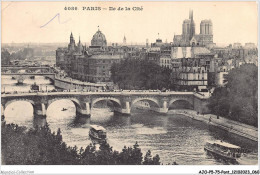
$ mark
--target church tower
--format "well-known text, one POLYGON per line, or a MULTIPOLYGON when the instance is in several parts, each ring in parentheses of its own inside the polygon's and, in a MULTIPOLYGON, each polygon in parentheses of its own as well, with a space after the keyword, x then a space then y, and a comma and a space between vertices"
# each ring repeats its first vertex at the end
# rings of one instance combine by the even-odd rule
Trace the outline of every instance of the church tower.
POLYGON ((79 53, 82 53, 83 49, 83 46, 80 40, 80 36, 79 38, 79 40, 78 44, 77 49, 79 53))
POLYGON ((71 45, 74 41, 74 40, 72 32, 71 31, 70 39, 70 43, 71 45))
POLYGON ((123 42, 124 47, 126 44, 126 37, 124 35, 123 42))
POLYGON ((75 49, 75 42, 72 32, 71 33, 70 38, 70 42, 68 46, 69 51, 74 51, 75 49))

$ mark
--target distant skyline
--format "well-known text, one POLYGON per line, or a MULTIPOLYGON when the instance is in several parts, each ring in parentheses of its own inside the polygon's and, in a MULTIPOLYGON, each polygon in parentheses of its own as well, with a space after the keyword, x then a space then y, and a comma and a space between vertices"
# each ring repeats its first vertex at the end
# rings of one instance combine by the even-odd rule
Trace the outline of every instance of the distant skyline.
POLYGON ((218 45, 223 45, 232 44, 238 42, 244 44, 250 42, 258 44, 258 15, 256 2, 92 2, 2 2, 2 43, 68 43, 70 34, 72 31, 77 44, 80 35, 81 43, 90 43, 92 37, 99 28, 105 35, 108 43, 122 43, 125 35, 127 44, 145 43, 147 38, 151 44, 158 38, 158 33, 163 42, 173 42, 174 34, 178 35, 182 33, 182 21, 189 18, 189 9, 193 9, 196 33, 199 34, 200 21, 206 19, 211 19, 213 24, 213 41, 218 45), (105 11, 101 9, 110 7, 130 7, 131 11, 105 11), (81 7, 101 7, 100 11, 83 11, 81 7), (64 10, 64 7, 73 7, 77 6, 79 10, 64 10), (142 7, 143 11, 133 11, 131 7, 142 7))

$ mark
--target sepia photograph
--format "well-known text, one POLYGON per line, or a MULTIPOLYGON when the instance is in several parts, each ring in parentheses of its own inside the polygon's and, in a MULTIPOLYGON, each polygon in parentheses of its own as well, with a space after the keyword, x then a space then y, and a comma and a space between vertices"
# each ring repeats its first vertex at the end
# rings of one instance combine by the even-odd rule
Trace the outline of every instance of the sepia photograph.
POLYGON ((148 1, 1 1, 1 174, 74 173, 110 173, 114 172, 133 173, 145 173, 235 174, 259 174, 258 137, 258 1, 164 1, 160 2, 148 1), (43 166, 39 169, 29 165, 64 165, 55 170, 55 166, 43 166), (108 166, 110 165, 132 165, 130 166, 108 166))

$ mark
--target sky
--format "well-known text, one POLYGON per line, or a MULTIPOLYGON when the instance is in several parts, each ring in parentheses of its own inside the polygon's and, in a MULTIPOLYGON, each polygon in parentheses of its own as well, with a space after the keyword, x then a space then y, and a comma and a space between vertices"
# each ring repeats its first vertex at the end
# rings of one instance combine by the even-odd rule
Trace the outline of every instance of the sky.
POLYGON ((189 18, 189 9, 193 9, 193 14, 196 27, 196 33, 199 34, 200 21, 204 19, 211 19, 213 24, 213 41, 219 45, 223 45, 238 42, 243 44, 249 42, 258 43, 258 14, 256 2, 2 2, 2 26, 1 24, 2 43, 50 43, 69 42, 69 35, 72 31, 77 43, 80 35, 82 43, 90 43, 92 37, 99 28, 105 35, 108 43, 122 43, 124 34, 128 44, 145 43, 147 38, 150 42, 155 42, 156 38, 160 37, 163 41, 172 42, 174 34, 179 35, 182 31, 182 21, 189 18), (109 11, 109 7, 122 8, 128 7, 132 10, 126 11, 109 11), (100 11, 83 10, 83 7, 101 7, 100 11), (77 10, 64 10, 65 7, 77 7, 77 10), (134 11, 132 7, 138 7, 143 9, 140 11, 134 11), (107 11, 102 9, 107 7, 107 11))

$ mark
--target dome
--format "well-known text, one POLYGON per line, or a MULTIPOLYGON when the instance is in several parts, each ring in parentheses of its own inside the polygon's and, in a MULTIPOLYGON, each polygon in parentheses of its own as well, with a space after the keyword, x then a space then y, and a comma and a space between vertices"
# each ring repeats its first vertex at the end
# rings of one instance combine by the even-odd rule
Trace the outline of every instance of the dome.
POLYGON ((104 46, 107 46, 107 43, 105 35, 99 30, 93 35, 93 37, 91 41, 91 46, 102 46, 100 47, 104 46))

